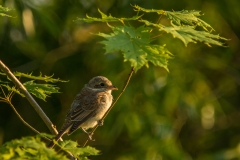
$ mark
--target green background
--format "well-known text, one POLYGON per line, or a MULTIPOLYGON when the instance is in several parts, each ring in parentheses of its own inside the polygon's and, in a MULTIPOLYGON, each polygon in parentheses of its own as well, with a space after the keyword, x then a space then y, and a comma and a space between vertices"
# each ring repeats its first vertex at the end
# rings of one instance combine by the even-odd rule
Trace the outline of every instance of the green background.
MULTIPOLYGON (((122 53, 116 53, 104 55, 103 45, 98 43, 102 38, 90 34, 101 32, 109 33, 110 29, 103 23, 95 23, 73 22, 78 17, 83 18, 86 14, 90 16, 99 17, 98 8, 105 13, 117 17, 130 17, 136 15, 130 4, 135 4, 148 9, 161 9, 170 11, 191 10, 200 10, 205 14, 201 18, 211 25, 216 30, 213 34, 218 34, 230 40, 226 42, 227 47, 212 46, 211 48, 201 43, 194 44, 190 43, 187 48, 180 40, 174 38, 170 35, 163 33, 155 43, 167 45, 168 50, 174 54, 174 58, 169 61, 169 73, 161 67, 155 67, 151 63, 149 68, 144 67, 134 74, 127 89, 105 120, 104 125, 98 128, 94 135, 95 141, 88 144, 101 151, 101 155, 93 157, 90 159, 117 160, 130 160, 141 159, 145 160, 178 159, 189 160, 193 159, 202 160, 229 160, 240 159, 240 97, 239 93, 240 75, 239 71, 240 65, 240 28, 240 1, 236 0, 173 0, 169 1, 151 0, 75 0, 63 1, 43 0, 39 1, 35 0, 1 0, 0 5, 15 9, 8 13, 15 18, 0 17, 0 59, 13 71, 17 71, 39 75, 40 71, 44 75, 54 75, 54 77, 70 81, 66 83, 58 83, 61 93, 51 95, 46 102, 37 100, 44 111, 56 126, 60 129, 66 114, 75 96, 92 77, 99 75, 108 77, 120 90, 123 86, 131 69, 130 62, 123 62, 122 53)), ((13 139, 35 134, 21 122, 10 107, 4 103, 0 103, 0 145, 13 139)), ((46 126, 26 100, 18 95, 14 95, 12 102, 25 120, 41 132, 49 133, 46 126)), ((82 144, 87 138, 86 134, 79 130, 70 136, 64 136, 64 139, 72 139, 82 144)), ((155 14, 149 14, 148 20, 155 22, 160 18, 155 14)), ((116 97, 120 91, 113 91, 113 96, 116 97)), ((162 17, 161 22, 166 23, 166 18, 162 17)), ((139 23, 131 24, 136 27, 139 23)), ((20 80, 24 82, 24 77, 20 80)))

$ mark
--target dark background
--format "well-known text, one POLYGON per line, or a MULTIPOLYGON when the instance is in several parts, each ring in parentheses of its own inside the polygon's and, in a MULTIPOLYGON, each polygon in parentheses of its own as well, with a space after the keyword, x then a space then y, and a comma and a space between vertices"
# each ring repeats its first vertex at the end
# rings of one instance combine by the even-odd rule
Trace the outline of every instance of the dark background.
MULTIPOLYGON (((65 80, 69 80, 69 83, 56 83, 60 88, 60 94, 54 94, 47 98, 47 102, 37 99, 39 104, 59 130, 74 97, 91 78, 98 75, 106 76, 119 88, 123 87, 131 67, 128 62, 124 62, 121 53, 117 53, 104 55, 103 45, 97 43, 103 39, 89 33, 110 32, 109 28, 103 23, 95 23, 87 24, 83 22, 76 23, 72 21, 79 17, 83 18, 86 14, 90 16, 99 17, 98 8, 105 13, 117 17, 130 17, 136 14, 130 5, 135 4, 148 9, 160 9, 172 11, 187 10, 200 10, 205 14, 201 18, 211 25, 217 32, 211 32, 230 39, 226 43, 227 47, 214 46, 210 48, 202 43, 190 44, 186 48, 180 40, 174 38, 170 35, 164 34, 154 43, 167 44, 168 49, 174 54, 174 58, 169 61, 169 73, 161 67, 155 67, 151 63, 149 68, 144 67, 134 74, 126 91, 105 120, 104 126, 98 128, 94 135, 95 141, 88 144, 101 151, 101 155, 90 159, 117 160, 133 160, 137 159, 150 160, 170 159, 227 160, 240 159, 240 97, 239 93, 240 75, 239 71, 240 65, 240 43, 239 39, 240 33, 240 1, 236 0, 160 0, 72 0, 66 1, 58 0, 1 0, 0 4, 15 9, 9 13, 15 18, 0 17, 0 59, 13 71, 20 71, 26 73, 49 75, 65 80)), ((0 103, 0 145, 10 140, 35 134, 20 121, 10 107, 4 103, 0 103)), ((25 120, 41 132, 49 133, 46 126, 26 100, 18 95, 14 95, 12 102, 25 120)), ((82 144, 87 137, 80 129, 69 137, 65 135, 64 139, 72 139, 82 144)), ((155 13, 148 17, 151 22, 159 18, 155 13)), ((120 91, 114 91, 113 94, 115 98, 120 91)))

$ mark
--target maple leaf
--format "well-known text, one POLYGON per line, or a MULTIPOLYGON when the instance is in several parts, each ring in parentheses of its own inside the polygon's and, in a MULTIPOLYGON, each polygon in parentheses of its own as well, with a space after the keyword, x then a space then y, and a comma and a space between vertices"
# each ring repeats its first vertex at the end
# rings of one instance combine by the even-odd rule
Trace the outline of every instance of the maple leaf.
POLYGON ((79 157, 81 159, 87 159, 87 156, 92 155, 98 155, 99 153, 99 151, 94 148, 90 147, 91 146, 82 147, 78 147, 78 143, 70 140, 65 140, 67 141, 60 142, 59 145, 61 148, 63 150, 71 152, 71 155, 72 153, 74 157, 79 157))
POLYGON ((141 17, 143 16, 141 15, 139 16, 137 15, 130 18, 120 18, 112 17, 111 15, 107 16, 107 15, 100 11, 100 9, 98 9, 98 11, 101 15, 101 18, 89 17, 91 16, 86 15, 86 18, 78 18, 74 21, 84 21, 89 23, 98 21, 99 22, 112 22, 121 21, 119 22, 124 23, 124 21, 136 20, 140 18, 141 17))
POLYGON ((163 50, 164 46, 155 47, 158 45, 151 45, 150 42, 150 37, 151 35, 150 30, 152 29, 144 26, 140 26, 140 27, 136 29, 130 26, 125 26, 115 27, 109 26, 113 29, 113 33, 108 34, 100 33, 96 35, 98 35, 105 38, 107 40, 102 41, 101 43, 105 45, 106 53, 110 53, 112 52, 119 51, 119 50, 123 53, 124 61, 130 61, 132 67, 133 66, 134 67, 136 71, 145 65, 148 66, 148 61, 152 62, 154 65, 161 66, 167 69, 167 60, 170 56, 166 56, 163 54, 167 54, 169 55, 170 51, 163 50))
POLYGON ((184 43, 186 47, 189 42, 197 43, 196 41, 202 42, 210 47, 212 46, 210 44, 221 46, 224 46, 224 44, 217 40, 228 40, 218 35, 215 35, 208 32, 202 31, 198 31, 193 28, 195 27, 189 26, 171 26, 169 27, 162 27, 158 30, 163 31, 164 31, 172 34, 174 38, 178 38, 184 42, 184 43))
POLYGON ((169 19, 171 20, 173 24, 180 26, 184 24, 185 25, 196 26, 196 25, 201 27, 205 30, 208 31, 208 29, 206 28, 210 28, 212 32, 212 30, 214 30, 209 24, 197 17, 201 16, 203 15, 199 13, 202 11, 189 10, 175 11, 168 11, 153 9, 147 9, 140 7, 136 5, 132 7, 136 10, 134 11, 142 11, 147 13, 151 12, 164 15, 169 19))
POLYGON ((197 17, 202 16, 199 11, 191 10, 189 11, 185 10, 181 11, 173 11, 175 12, 170 11, 166 11, 165 14, 174 24, 180 26, 184 24, 185 25, 196 26, 196 25, 201 27, 205 30, 208 31, 207 27, 211 29, 211 31, 214 30, 209 24, 197 17))
POLYGON ((45 101, 46 97, 53 93, 60 93, 58 92, 59 88, 54 86, 55 85, 47 84, 39 84, 33 82, 33 81, 29 81, 24 83, 23 84, 29 92, 36 96, 36 97, 41 99, 45 101))
POLYGON ((148 26, 153 26, 157 27, 160 31, 164 31, 173 35, 173 37, 182 40, 186 47, 189 42, 197 43, 196 41, 202 42, 209 46, 211 46, 211 44, 220 46, 224 46, 224 44, 217 40, 228 40, 218 35, 215 35, 205 31, 199 31, 195 30, 193 26, 175 26, 173 23, 172 26, 167 27, 163 25, 159 24, 155 24, 145 20, 139 20, 139 21, 144 23, 148 26))

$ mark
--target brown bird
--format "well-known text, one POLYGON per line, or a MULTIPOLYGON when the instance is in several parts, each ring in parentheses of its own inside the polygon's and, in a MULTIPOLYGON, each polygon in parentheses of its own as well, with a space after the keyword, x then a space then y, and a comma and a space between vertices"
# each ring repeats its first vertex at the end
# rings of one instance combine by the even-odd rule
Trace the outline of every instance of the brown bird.
MULTIPOLYGON (((111 105, 112 103, 112 98, 113 100, 111 93, 112 90, 117 90, 117 88, 116 87, 112 85, 111 81, 106 78, 106 77, 101 76, 97 76, 93 78, 92 78, 76 96, 74 100, 68 113, 67 113, 65 121, 61 129, 58 134, 54 139, 57 141, 66 133, 69 135, 75 131, 79 128, 80 128, 89 135, 89 139, 92 140, 92 137, 88 133, 86 130, 90 128, 92 128, 97 125, 103 125, 103 122, 100 121, 111 105)), ((51 148, 55 146, 53 141, 47 146, 51 148)))

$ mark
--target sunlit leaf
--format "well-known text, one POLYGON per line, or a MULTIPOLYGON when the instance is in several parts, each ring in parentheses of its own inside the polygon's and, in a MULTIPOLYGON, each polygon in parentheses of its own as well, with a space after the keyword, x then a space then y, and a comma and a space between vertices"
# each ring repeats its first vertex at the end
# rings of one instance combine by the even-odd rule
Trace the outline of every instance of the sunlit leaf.
POLYGON ((182 25, 199 26, 204 28, 204 30, 208 31, 208 27, 211 31, 214 30, 209 24, 197 17, 202 16, 200 13, 201 11, 190 10, 176 11, 168 11, 152 9, 147 9, 140 7, 136 5, 132 7, 136 10, 134 11, 141 11, 149 13, 149 12, 153 12, 158 14, 167 15, 165 16, 171 20, 173 24, 181 26, 182 25))
POLYGON ((22 96, 23 97, 25 97, 19 90, 14 87, 10 87, 10 86, 5 84, 1 84, 1 86, 2 86, 6 88, 7 88, 8 91, 12 91, 22 96))
POLYGON ((102 18, 99 18, 91 17, 87 15, 85 16, 88 18, 78 18, 74 21, 84 21, 89 23, 98 21, 99 22, 114 22, 119 21, 123 23, 125 22, 123 21, 128 21, 140 19, 139 18, 143 15, 139 16, 134 16, 130 18, 120 18, 112 17, 111 15, 107 16, 107 15, 100 11, 100 9, 98 9, 98 11, 101 15, 102 18))
POLYGON ((18 77, 24 77, 35 80, 41 80, 46 82, 50 82, 54 83, 59 82, 69 82, 67 81, 61 80, 58 78, 59 79, 51 78, 54 76, 45 76, 47 75, 43 76, 40 72, 40 75, 38 76, 34 76, 31 74, 27 74, 19 72, 14 72, 14 75, 18 77))
POLYGON ((137 5, 135 5, 132 7, 136 10, 134 11, 141 11, 149 13, 153 12, 159 14, 163 14, 166 12, 163 10, 150 9, 146 9, 141 7, 137 5))
POLYGON ((150 28, 142 26, 136 29, 130 26, 131 27, 125 26, 122 26, 118 27, 111 27, 113 31, 113 33, 109 34, 99 33, 98 35, 103 37, 107 40, 100 42, 105 45, 106 53, 110 53, 116 51, 120 51, 123 53, 124 61, 130 61, 131 65, 135 68, 136 71, 142 67, 142 66, 147 65, 148 61, 153 62, 156 66, 161 66, 167 69, 166 62, 167 64, 167 59, 171 56, 165 56, 171 52, 165 52, 162 47, 155 47, 158 45, 151 45, 150 42, 150 38, 151 34, 150 32, 150 28))
POLYGON ((33 82, 35 81, 29 81, 24 83, 23 84, 29 92, 36 96, 36 97, 41 99, 45 101, 46 97, 53 93, 61 93, 58 90, 60 89, 54 85, 48 84, 38 84, 33 82))
POLYGON ((76 142, 71 141, 67 140, 67 141, 60 142, 60 146, 63 150, 71 152, 74 156, 74 157, 78 157, 82 159, 84 158, 87 159, 87 156, 92 155, 98 155, 99 153, 99 151, 94 148, 93 148, 89 146, 82 148, 78 147, 78 143, 76 142))
POLYGON ((2 7, 4 6, 0 5, 0 16, 2 16, 13 17, 9 15, 5 13, 2 12, 7 12, 11 11, 11 9, 7 7, 2 7))
POLYGON ((184 10, 182 11, 173 11, 175 12, 170 11, 166 11, 165 14, 172 22, 173 24, 181 26, 181 25, 185 25, 196 26, 196 25, 204 28, 204 30, 208 31, 207 27, 208 28, 211 28, 209 29, 214 30, 211 26, 199 18, 197 17, 200 16, 201 16, 200 11, 190 10, 191 11, 184 10))
MULTIPOLYGON (((20 72, 14 72, 13 74, 17 77, 23 77, 35 80, 42 80, 42 81, 54 83, 59 82, 69 82, 67 81, 58 79, 52 78, 53 76, 54 75, 50 76, 45 76, 47 75, 43 76, 40 72, 40 75, 38 76, 33 76, 32 73, 28 74, 20 72)), ((0 75, 7 75, 4 73, 0 72, 0 75)))
POLYGON ((29 159, 33 160, 46 159, 56 159, 67 160, 66 156, 62 155, 62 153, 58 153, 54 150, 46 147, 45 143, 42 142, 39 136, 35 137, 24 137, 20 139, 13 140, 6 143, 1 146, 0 147, 0 159, 9 160, 13 160, 11 159, 18 160, 29 159))
POLYGON ((148 61, 152 62, 155 66, 159 66, 165 68, 168 72, 168 59, 172 58, 171 53, 165 48, 165 44, 164 46, 156 45, 152 45, 150 46, 146 46, 143 50, 148 53, 147 58, 148 61))
POLYGON ((172 24, 172 26, 167 27, 160 24, 155 24, 145 20, 139 20, 139 21, 144 23, 148 26, 153 26, 157 27, 160 31, 164 31, 173 35, 173 37, 182 40, 186 47, 189 42, 197 43, 197 41, 202 42, 209 46, 213 45, 224 46, 224 44, 218 40, 225 40, 223 41, 229 40, 218 35, 215 35, 205 31, 199 31, 195 30, 193 26, 176 26, 172 24))
POLYGON ((186 47, 189 42, 197 43, 196 41, 202 42, 209 46, 213 45, 224 46, 224 44, 218 40, 227 40, 226 38, 220 37, 222 36, 212 34, 208 32, 202 31, 198 31, 193 28, 195 27, 189 26, 172 26, 170 27, 162 27, 161 26, 160 31, 164 31, 172 34, 174 38, 178 38, 184 42, 184 43, 186 47))

